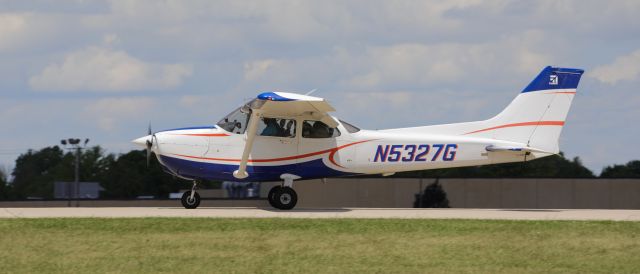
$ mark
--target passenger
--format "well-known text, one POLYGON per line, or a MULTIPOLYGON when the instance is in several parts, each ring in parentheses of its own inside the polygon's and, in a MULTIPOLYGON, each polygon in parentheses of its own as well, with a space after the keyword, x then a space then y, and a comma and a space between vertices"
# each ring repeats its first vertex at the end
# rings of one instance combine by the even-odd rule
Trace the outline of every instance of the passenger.
POLYGON ((306 138, 312 138, 312 134, 313 128, 309 121, 304 121, 302 131, 302 136, 306 138))
POLYGON ((263 121, 266 125, 265 129, 264 129, 260 135, 263 136, 278 136, 281 132, 281 130, 278 124, 274 118, 264 118, 263 121))
POLYGON ((288 129, 286 129, 286 120, 284 119, 279 119, 279 124, 278 122, 279 130, 279 131, 277 136, 282 137, 290 137, 290 134, 288 129))
POLYGON ((313 137, 311 138, 328 138, 332 136, 329 133, 329 128, 326 124, 322 123, 324 122, 316 121, 313 126, 313 137))
MULTIPOLYGON (((295 129, 294 127, 292 131, 292 129, 294 122, 294 120, 288 120, 288 121, 284 127, 283 125, 284 133, 285 131, 285 136, 283 137, 295 137, 295 129)), ((283 120, 284 122, 284 119, 283 120)))

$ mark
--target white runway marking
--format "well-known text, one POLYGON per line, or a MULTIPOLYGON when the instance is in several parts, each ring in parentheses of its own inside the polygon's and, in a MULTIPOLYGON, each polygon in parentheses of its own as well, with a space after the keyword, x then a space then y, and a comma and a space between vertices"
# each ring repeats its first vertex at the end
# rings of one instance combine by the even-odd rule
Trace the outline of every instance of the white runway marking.
POLYGON ((269 208, 241 207, 205 207, 191 210, 175 207, 128 207, 94 208, 87 207, 73 208, 6 208, 0 209, 0 218, 51 218, 74 217, 104 217, 109 218, 124 217, 128 218, 139 217, 193 217, 216 218, 315 218, 319 219, 334 218, 367 218, 420 219, 489 219, 512 220, 600 220, 623 221, 640 221, 640 210, 601 210, 579 209, 408 209, 386 208, 370 208, 296 209, 289 211, 280 211, 269 208))

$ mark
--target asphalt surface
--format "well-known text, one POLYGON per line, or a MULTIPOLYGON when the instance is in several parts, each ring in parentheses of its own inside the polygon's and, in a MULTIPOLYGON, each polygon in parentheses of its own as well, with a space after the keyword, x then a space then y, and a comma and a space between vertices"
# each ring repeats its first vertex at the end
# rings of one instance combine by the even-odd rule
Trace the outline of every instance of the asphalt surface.
POLYGON ((57 207, 53 208, 0 208, 0 218, 48 218, 91 217, 113 218, 124 217, 128 218, 145 217, 193 217, 216 218, 364 218, 423 219, 488 219, 511 220, 600 220, 623 221, 640 221, 640 210, 601 210, 579 209, 420 209, 398 208, 311 208, 307 209, 303 208, 286 211, 282 211, 269 208, 243 207, 204 207, 190 210, 177 207, 107 207, 101 208, 79 207, 57 207))

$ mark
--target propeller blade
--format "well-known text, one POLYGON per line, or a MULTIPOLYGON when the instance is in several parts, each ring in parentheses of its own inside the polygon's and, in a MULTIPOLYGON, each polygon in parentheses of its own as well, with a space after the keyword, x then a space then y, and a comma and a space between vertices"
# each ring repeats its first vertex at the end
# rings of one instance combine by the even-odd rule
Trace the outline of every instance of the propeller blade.
POLYGON ((147 145, 146 149, 146 153, 147 167, 149 167, 150 163, 150 156, 151 152, 152 142, 151 142, 147 140, 146 145, 147 145))
POLYGON ((148 131, 148 136, 151 136, 151 138, 146 141, 146 153, 147 167, 149 167, 150 163, 150 159, 151 151, 153 144, 153 137, 155 137, 152 133, 151 125, 149 122, 148 131))

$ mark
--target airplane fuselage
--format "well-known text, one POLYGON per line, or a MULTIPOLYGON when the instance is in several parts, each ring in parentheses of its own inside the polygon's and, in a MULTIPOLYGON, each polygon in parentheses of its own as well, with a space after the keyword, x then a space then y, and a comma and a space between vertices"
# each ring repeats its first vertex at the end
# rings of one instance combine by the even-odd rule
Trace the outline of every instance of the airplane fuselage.
MULTIPOLYGON (((283 173, 293 174, 305 179, 325 178, 365 174, 389 174, 406 171, 503 163, 523 160, 526 152, 488 153, 487 146, 510 146, 514 143, 478 137, 425 134, 404 134, 382 131, 360 130, 351 134, 341 123, 337 128, 341 134, 337 137, 325 138, 305 138, 297 134, 293 137, 256 136, 247 169, 249 177, 242 179, 234 178, 233 171, 237 170, 246 141, 246 134, 235 134, 224 130, 217 126, 176 129, 155 133, 157 146, 153 149, 160 161, 171 173, 187 179, 197 179, 243 181, 278 181, 283 173)), ((527 159, 534 159, 536 155, 529 155, 527 159)), ((303 124, 302 119, 296 125, 303 124)), ((295 132, 302 132, 301 128, 295 132)))

